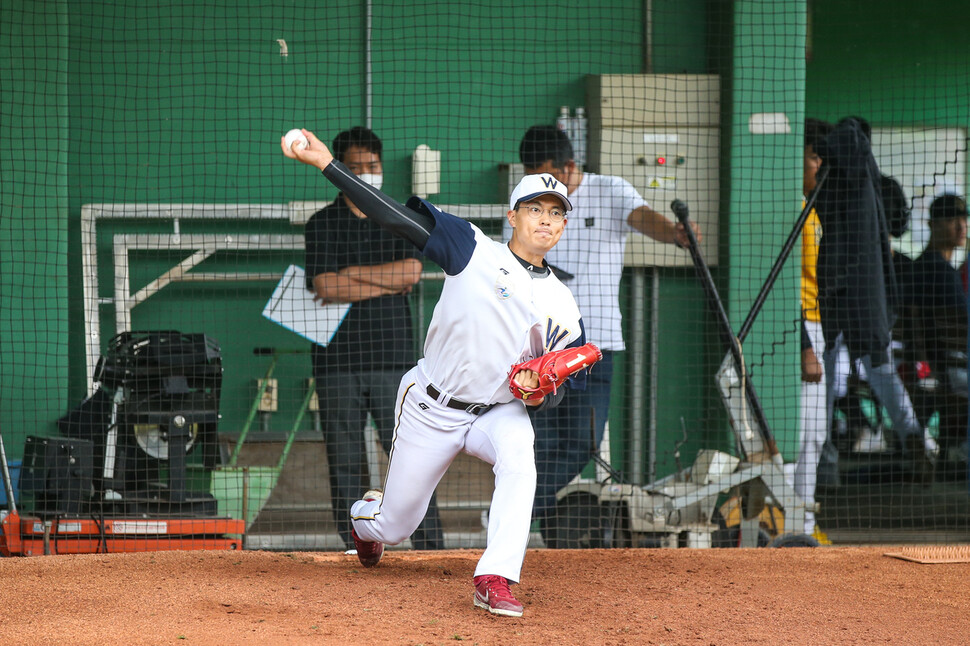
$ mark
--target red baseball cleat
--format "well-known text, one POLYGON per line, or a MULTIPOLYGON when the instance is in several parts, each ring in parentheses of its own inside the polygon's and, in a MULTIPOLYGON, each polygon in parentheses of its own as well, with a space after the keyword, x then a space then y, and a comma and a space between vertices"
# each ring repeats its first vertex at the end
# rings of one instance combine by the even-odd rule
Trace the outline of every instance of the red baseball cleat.
MULTIPOLYGON (((354 541, 360 563, 367 568, 376 566, 380 561, 384 552, 384 544, 377 541, 366 541, 359 538, 352 526, 352 537, 354 541)), ((379 490, 369 490, 364 495, 363 500, 367 501, 382 500, 382 492, 379 490)))
POLYGON ((475 591, 474 606, 488 610, 492 614, 515 617, 522 617, 524 608, 522 604, 512 595, 507 578, 496 575, 483 575, 474 577, 475 591))

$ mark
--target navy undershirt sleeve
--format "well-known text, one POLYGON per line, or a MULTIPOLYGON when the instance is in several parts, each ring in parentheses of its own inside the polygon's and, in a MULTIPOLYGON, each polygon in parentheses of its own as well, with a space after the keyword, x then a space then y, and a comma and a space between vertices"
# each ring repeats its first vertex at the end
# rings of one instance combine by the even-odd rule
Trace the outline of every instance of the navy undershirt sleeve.
POLYGON ((417 197, 412 197, 407 204, 408 209, 423 215, 431 216, 434 221, 434 226, 425 245, 421 250, 426 256, 435 262, 449 275, 458 275, 467 266, 475 249, 476 244, 474 230, 467 221, 442 211, 427 201, 417 197))

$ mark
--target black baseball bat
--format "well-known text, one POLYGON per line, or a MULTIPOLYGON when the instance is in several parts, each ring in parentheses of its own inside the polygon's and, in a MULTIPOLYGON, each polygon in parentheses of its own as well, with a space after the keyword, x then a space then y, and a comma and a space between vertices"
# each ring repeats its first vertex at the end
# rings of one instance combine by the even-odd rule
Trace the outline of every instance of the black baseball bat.
MULTIPOLYGON (((745 373, 740 343, 734 332, 706 262, 702 255, 695 235, 690 225, 689 210, 687 204, 676 198, 670 206, 679 222, 683 224, 689 243, 688 248, 694 265, 707 297, 709 306, 717 318, 722 339, 728 346, 734 359, 739 376, 745 373)), ((744 379, 746 397, 762 433, 763 440, 772 456, 778 455, 777 443, 768 423, 751 379, 744 379)))

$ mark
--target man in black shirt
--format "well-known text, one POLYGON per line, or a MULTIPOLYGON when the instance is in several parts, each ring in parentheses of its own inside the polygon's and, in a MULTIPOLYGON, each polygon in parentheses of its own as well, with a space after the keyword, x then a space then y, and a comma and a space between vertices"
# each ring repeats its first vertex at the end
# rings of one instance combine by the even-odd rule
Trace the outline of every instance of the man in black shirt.
POLYGON ((947 455, 966 440, 967 420, 967 375, 966 349, 967 327, 967 299, 959 272, 950 264, 955 249, 966 244, 968 214, 966 202, 956 195, 946 194, 935 198, 929 209, 929 226, 931 234, 928 246, 911 267, 911 276, 906 294, 915 314, 913 340, 916 359, 927 363, 938 384, 933 394, 932 405, 940 414, 940 442, 942 451, 947 455))
MULTIPOLYGON (((342 193, 332 204, 313 215, 305 227, 307 286, 321 303, 352 303, 348 313, 327 346, 312 346, 313 372, 322 413, 324 437, 328 455, 333 512, 340 536, 349 550, 353 545, 349 508, 367 486, 365 479, 366 451, 363 434, 368 411, 373 418, 385 451, 390 452, 394 427, 393 414, 400 378, 415 362, 413 329, 408 294, 420 278, 421 262, 414 246, 374 224, 342 193)), ((333 154, 361 179, 379 190, 382 177, 382 142, 370 129, 356 127, 339 134, 333 142, 333 154)), ((443 539, 436 501, 433 497, 426 518, 411 537, 415 549, 442 549, 443 539)))

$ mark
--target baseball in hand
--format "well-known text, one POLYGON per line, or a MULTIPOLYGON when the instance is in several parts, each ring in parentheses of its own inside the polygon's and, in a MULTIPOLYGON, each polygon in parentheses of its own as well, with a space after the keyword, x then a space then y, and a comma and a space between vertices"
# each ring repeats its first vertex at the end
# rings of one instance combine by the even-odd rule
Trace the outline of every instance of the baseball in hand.
POLYGON ((284 138, 284 142, 287 147, 292 150, 295 142, 297 145, 297 150, 305 148, 310 144, 307 138, 300 129, 292 129, 285 134, 284 138))

